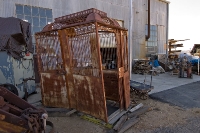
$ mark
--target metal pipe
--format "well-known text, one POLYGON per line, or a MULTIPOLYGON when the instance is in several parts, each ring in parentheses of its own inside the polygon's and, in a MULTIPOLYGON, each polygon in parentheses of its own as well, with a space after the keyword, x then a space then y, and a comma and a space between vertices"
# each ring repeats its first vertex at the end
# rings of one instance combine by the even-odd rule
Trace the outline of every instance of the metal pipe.
POLYGON ((148 0, 148 35, 146 36, 146 40, 147 42, 150 37, 150 0, 148 0))
POLYGON ((130 62, 129 66, 131 66, 129 68, 130 72, 129 70, 130 74, 130 80, 132 77, 132 73, 131 75, 132 69, 132 64, 133 52, 131 51, 133 51, 132 47, 133 49, 133 34, 132 36, 133 30, 133 3, 132 2, 134 1, 130 0, 130 15, 129 19, 130 17, 129 23, 129 27, 130 25, 129 30, 129 56, 130 54, 129 59, 129 64, 130 62))
MULTIPOLYGON (((167 14, 166 27, 166 53, 165 64, 167 64, 168 64, 168 59, 167 61, 168 57, 168 42, 169 44, 168 40, 168 36, 169 24, 169 3, 167 3, 167 14)), ((167 69, 166 65, 165 66, 165 71, 167 69)))

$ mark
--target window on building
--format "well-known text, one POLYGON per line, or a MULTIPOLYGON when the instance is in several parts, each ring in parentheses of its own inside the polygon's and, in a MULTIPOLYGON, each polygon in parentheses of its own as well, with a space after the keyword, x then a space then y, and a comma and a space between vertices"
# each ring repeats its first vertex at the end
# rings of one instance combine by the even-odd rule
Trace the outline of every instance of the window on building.
MULTIPOLYGON (((158 53, 157 52, 158 43, 157 32, 157 26, 155 25, 150 25, 150 37, 147 42, 146 45, 147 51, 147 55, 154 54, 158 53)), ((148 26, 147 24, 145 28, 146 34, 147 36, 148 34, 148 26)))
POLYGON ((33 44, 35 44, 35 39, 34 34, 37 32, 41 31, 47 24, 52 22, 53 21, 52 10, 52 9, 43 8, 39 7, 37 7, 25 5, 16 4, 16 17, 28 22, 31 23, 31 27, 33 44))

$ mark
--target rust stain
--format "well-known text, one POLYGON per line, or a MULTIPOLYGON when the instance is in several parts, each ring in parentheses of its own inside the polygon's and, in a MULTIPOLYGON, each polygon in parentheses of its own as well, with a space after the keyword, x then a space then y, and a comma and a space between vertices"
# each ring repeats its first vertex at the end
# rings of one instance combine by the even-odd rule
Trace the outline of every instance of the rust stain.
POLYGON ((99 78, 93 77, 84 76, 78 75, 74 75, 74 80, 76 84, 76 90, 79 90, 76 95, 77 103, 77 110, 79 110, 85 113, 90 114, 96 117, 105 121, 105 116, 107 116, 106 112, 105 111, 105 104, 104 93, 102 89, 102 82, 99 78))
POLYGON ((42 84, 42 94, 43 104, 46 106, 60 107, 64 107, 68 108, 69 106, 67 95, 66 85, 65 78, 63 75, 61 75, 54 73, 43 73, 41 74, 42 84))
POLYGON ((118 86, 118 75, 117 71, 109 70, 111 71, 106 70, 104 71, 103 72, 104 85, 105 91, 106 99, 117 101, 119 101, 119 97, 118 86))
POLYGON ((124 67, 120 67, 118 71, 119 71, 119 78, 120 78, 124 76, 124 67))

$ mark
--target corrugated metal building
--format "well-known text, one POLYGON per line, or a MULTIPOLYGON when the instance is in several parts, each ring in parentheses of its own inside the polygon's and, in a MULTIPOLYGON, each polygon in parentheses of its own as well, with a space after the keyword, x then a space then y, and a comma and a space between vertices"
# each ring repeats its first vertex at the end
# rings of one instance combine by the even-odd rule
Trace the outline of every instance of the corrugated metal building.
POLYGON ((95 8, 103 11, 107 13, 109 17, 116 19, 122 25, 129 30, 129 38, 130 58, 130 62, 133 59, 139 59, 146 58, 150 54, 166 54, 166 49, 168 37, 168 12, 169 2, 165 0, 150 0, 150 33, 150 39, 147 41, 145 40, 148 30, 147 26, 148 22, 148 0, 0 0, 0 17, 11 17, 11 16, 20 18, 32 23, 32 34, 39 31, 48 23, 53 21, 53 19, 62 16, 73 13, 91 8, 95 8))

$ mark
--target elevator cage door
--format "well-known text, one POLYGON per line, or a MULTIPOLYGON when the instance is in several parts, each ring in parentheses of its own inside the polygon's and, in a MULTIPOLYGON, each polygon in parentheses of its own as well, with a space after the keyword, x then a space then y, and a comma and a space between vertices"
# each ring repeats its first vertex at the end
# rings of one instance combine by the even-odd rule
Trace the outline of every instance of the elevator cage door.
POLYGON ((44 106, 58 107, 73 108, 77 110, 91 115, 108 122, 106 103, 106 99, 112 100, 118 102, 121 109, 127 109, 130 104, 130 96, 128 51, 127 30, 119 26, 119 25, 114 19, 108 18, 106 13, 93 8, 87 10, 57 18, 55 20, 52 24, 47 25, 41 32, 36 33, 36 47, 41 86, 42 99, 44 106))

